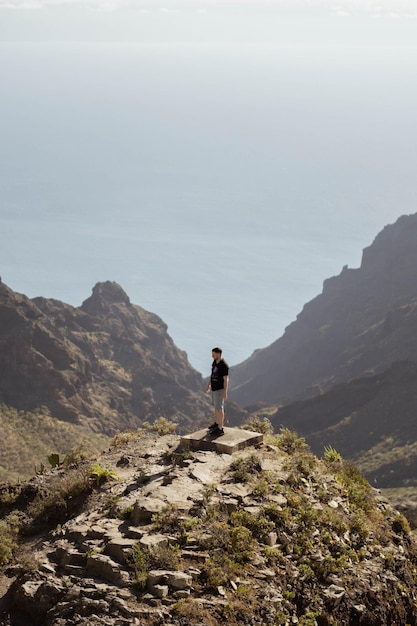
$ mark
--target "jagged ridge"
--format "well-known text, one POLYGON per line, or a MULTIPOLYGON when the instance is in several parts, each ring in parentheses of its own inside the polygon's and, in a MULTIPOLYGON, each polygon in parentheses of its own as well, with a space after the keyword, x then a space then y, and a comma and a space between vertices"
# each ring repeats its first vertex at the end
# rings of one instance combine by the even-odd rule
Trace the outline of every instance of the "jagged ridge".
POLYGON ((207 400, 201 395, 202 377, 190 365, 184 352, 177 348, 168 334, 166 324, 157 316, 133 304, 119 285, 109 281, 95 285, 91 296, 78 308, 53 300, 39 297, 32 300, 15 292, 0 282, 0 402, 24 410, 32 410, 44 405, 54 417, 87 427, 94 431, 112 434, 128 428, 137 427, 141 421, 163 416, 185 423, 203 418, 207 409, 207 400))

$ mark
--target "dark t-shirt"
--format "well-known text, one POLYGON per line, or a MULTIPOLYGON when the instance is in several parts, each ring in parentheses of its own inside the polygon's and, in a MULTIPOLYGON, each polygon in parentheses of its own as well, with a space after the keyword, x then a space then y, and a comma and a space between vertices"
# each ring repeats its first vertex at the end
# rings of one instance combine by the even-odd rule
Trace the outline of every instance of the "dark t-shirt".
POLYGON ((214 391, 224 388, 224 376, 228 376, 229 371, 229 367, 227 363, 222 359, 218 363, 214 360, 212 364, 211 381, 211 390, 214 391))

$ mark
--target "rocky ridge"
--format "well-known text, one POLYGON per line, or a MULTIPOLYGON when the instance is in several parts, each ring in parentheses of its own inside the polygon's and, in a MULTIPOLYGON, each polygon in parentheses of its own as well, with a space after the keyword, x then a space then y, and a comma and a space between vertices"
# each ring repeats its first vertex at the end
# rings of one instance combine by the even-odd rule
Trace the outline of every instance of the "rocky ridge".
POLYGON ((131 303, 127 295, 117 283, 108 281, 96 284, 90 297, 77 308, 55 300, 42 298, 30 299, 14 292, 4 284, 0 282, 0 403, 28 412, 43 406, 47 407, 51 415, 61 420, 77 424, 93 431, 112 435, 124 429, 137 427, 142 421, 163 416, 185 424, 205 417, 208 404, 201 391, 203 385, 202 376, 189 365, 186 354, 177 348, 168 334, 166 324, 157 316, 131 303))
MULTIPOLYGON (((19 547, 14 549, 17 560, 7 565, 0 582, 5 593, 0 603, 0 622, 2 626, 25 624, 52 626, 145 624, 174 626, 222 624, 236 625, 301 624, 305 626, 407 624, 417 621, 417 543, 404 518, 350 466, 331 451, 321 461, 311 454, 303 440, 286 430, 236 455, 194 450, 182 451, 177 435, 158 437, 148 433, 119 435, 91 469, 91 461, 60 467, 36 477, 24 485, 3 486, 0 495, 2 529, 18 524, 19 547), (77 493, 70 485, 78 484, 77 493)), ((4 547, 1 543, 0 556, 4 559, 4 547)))
POLYGON ((417 284, 415 270, 417 263, 417 214, 401 216, 395 224, 386 226, 377 236, 372 244, 364 250, 360 269, 351 269, 346 266, 339 275, 324 281, 322 293, 305 305, 295 321, 286 328, 283 336, 266 348, 255 351, 249 359, 234 368, 231 392, 234 398, 242 407, 259 402, 285 405, 297 400, 313 397, 327 391, 336 384, 383 372, 396 361, 415 361, 417 352, 417 284))

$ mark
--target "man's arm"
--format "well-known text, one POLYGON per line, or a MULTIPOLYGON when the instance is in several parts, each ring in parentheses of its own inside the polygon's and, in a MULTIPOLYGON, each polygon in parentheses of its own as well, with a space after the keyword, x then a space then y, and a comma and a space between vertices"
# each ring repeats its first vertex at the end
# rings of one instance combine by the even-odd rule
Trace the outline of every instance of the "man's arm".
POLYGON ((229 377, 227 375, 223 377, 224 388, 223 389, 223 398, 224 400, 227 399, 227 394, 229 377))

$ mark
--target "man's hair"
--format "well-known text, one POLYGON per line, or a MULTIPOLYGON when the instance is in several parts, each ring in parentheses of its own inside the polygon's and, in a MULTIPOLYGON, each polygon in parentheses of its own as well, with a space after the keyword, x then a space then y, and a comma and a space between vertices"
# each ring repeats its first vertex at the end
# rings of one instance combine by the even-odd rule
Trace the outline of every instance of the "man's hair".
POLYGON ((222 349, 218 347, 216 347, 212 349, 212 352, 220 354, 222 354, 222 349))

